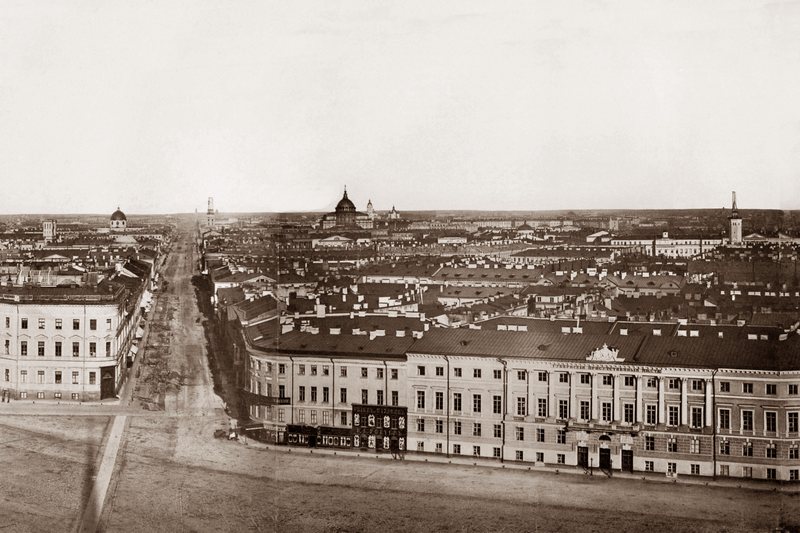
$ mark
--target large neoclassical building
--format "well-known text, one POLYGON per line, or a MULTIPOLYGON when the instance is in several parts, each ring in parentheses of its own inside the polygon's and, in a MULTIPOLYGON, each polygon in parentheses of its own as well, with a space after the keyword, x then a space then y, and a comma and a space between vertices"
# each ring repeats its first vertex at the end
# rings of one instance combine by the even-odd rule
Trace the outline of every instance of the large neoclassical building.
POLYGON ((370 214, 357 211, 355 205, 348 197, 346 188, 342 198, 338 203, 334 212, 325 213, 321 220, 321 226, 323 230, 332 229, 373 229, 373 218, 370 214))

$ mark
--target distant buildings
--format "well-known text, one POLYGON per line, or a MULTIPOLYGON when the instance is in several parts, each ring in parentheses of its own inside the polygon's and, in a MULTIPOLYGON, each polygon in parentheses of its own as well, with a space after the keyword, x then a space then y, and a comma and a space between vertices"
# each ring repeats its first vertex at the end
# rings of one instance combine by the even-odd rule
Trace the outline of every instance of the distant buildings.
POLYGON ((732 193, 732 212, 729 218, 730 224, 730 244, 736 246, 741 245, 743 241, 742 234, 742 219, 739 215, 736 200, 736 194, 734 190, 732 193))
POLYGON ((357 211, 355 206, 349 198, 345 189, 342 199, 338 203, 334 211, 323 215, 321 222, 321 226, 323 230, 334 229, 338 230, 345 229, 373 229, 373 216, 357 211))
POLYGON ((125 231, 127 228, 127 217, 118 207, 116 211, 113 212, 110 218, 110 229, 112 232, 121 231, 125 231))

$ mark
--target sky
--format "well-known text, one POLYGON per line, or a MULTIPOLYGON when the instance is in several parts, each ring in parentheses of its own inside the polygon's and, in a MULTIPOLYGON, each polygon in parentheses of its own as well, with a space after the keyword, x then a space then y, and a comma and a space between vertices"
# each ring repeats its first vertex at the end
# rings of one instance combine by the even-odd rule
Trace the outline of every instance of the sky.
POLYGON ((3 0, 0 8, 0 213, 109 213, 119 206, 128 213, 193 212, 213 196, 219 212, 271 212, 333 209, 344 188, 361 211, 370 198, 377 210, 478 209, 499 210, 729 207, 731 190, 736 190, 740 208, 800 209, 800 1, 685 1, 365 1, 47 0, 3 0))

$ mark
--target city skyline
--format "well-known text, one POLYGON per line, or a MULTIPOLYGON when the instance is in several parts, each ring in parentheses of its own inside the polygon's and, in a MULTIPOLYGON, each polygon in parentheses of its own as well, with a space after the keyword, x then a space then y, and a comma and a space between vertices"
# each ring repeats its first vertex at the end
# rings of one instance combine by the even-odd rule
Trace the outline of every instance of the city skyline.
POLYGON ((120 206, 132 213, 193 212, 212 194, 222 212, 324 211, 332 206, 345 183, 361 206, 370 198, 377 209, 430 210, 438 208, 500 210, 711 208, 727 205, 729 190, 738 190, 742 208, 798 209, 800 194, 800 104, 792 92, 800 80, 800 8, 793 3, 728 2, 722 10, 711 5, 625 2, 612 7, 580 2, 569 5, 513 3, 500 6, 477 2, 449 2, 375 6, 367 3, 242 4, 239 8, 177 1, 150 5, 109 2, 70 7, 42 2, 5 6, 0 18, 0 31, 4 36, 0 114, 0 170, 5 184, 0 213, 76 213, 120 206))

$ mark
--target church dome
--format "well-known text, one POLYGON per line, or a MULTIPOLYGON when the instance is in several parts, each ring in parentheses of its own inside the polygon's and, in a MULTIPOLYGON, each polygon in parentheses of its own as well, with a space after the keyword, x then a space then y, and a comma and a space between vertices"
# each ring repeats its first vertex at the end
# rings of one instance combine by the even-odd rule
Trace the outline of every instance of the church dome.
POLYGON ((118 208, 117 210, 112 213, 111 217, 111 221, 126 221, 127 219, 126 215, 118 208))
POLYGON ((338 203, 335 210, 337 213, 342 212, 355 212, 356 210, 355 206, 352 201, 348 197, 345 189, 342 199, 338 203))

